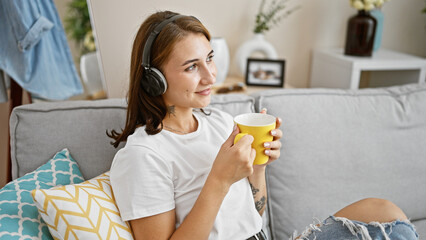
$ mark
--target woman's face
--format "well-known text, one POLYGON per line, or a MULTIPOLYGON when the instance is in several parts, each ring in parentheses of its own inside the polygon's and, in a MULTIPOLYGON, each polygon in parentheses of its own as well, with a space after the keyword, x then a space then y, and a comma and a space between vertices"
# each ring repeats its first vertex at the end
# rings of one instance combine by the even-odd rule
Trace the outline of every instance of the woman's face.
POLYGON ((207 38, 202 34, 197 34, 191 33, 176 44, 168 59, 162 67, 162 72, 166 79, 168 84, 168 90, 163 94, 163 98, 167 106, 174 106, 175 109, 182 108, 199 108, 207 106, 210 102, 211 92, 211 88, 216 80, 216 67, 213 61, 213 51, 207 38))

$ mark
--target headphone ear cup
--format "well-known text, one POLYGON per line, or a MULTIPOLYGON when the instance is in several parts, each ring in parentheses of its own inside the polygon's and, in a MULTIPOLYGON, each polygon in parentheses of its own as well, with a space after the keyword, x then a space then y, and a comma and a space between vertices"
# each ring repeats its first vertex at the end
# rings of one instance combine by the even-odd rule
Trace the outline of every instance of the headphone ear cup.
POLYGON ((164 76, 161 71, 156 68, 151 68, 152 72, 155 73, 157 81, 158 81, 159 88, 160 94, 158 95, 161 95, 165 93, 168 87, 167 81, 165 77, 164 76))
POLYGON ((150 69, 146 69, 144 75, 143 73, 143 78, 141 83, 143 88, 149 95, 153 96, 157 96, 161 95, 165 93, 167 89, 167 82, 163 74, 158 69, 154 68, 148 68, 150 69))

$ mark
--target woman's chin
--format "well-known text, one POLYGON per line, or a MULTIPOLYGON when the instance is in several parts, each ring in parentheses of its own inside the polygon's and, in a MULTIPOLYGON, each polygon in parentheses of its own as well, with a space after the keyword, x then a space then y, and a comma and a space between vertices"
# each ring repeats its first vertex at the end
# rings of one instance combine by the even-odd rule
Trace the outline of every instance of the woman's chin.
POLYGON ((207 95, 209 96, 205 96, 204 99, 203 99, 197 103, 195 108, 202 108, 206 107, 210 104, 211 100, 211 95, 207 95))

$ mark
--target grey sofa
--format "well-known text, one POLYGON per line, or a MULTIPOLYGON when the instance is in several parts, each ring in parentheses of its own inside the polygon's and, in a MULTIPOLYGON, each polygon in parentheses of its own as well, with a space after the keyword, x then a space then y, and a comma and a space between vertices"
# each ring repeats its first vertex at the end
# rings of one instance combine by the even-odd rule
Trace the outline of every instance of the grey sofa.
MULTIPOLYGON (((426 235, 426 84, 411 84, 397 87, 356 90, 322 89, 283 89, 264 91, 251 96, 234 94, 213 96, 212 105, 235 115, 240 113, 256 111, 266 106, 268 113, 283 118, 282 157, 267 168, 267 181, 269 188, 268 210, 264 217, 265 228, 272 239, 287 239, 296 229, 300 232, 316 218, 323 219, 349 204, 363 198, 376 197, 389 199, 401 207, 416 226, 421 237, 426 235)), ((79 165, 85 179, 94 177, 108 170, 114 155, 117 150, 110 145, 110 140, 104 132, 108 129, 119 129, 124 126, 126 103, 122 98, 96 101, 74 101, 25 105, 14 109, 10 120, 13 178, 21 177, 46 162, 56 152, 66 147, 79 165)))

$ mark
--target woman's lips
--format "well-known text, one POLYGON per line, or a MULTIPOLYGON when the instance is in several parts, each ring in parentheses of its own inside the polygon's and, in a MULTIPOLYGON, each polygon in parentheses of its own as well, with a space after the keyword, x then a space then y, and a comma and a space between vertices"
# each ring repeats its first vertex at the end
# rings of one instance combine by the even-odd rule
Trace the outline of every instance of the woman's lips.
POLYGON ((195 93, 202 95, 206 95, 204 96, 210 95, 211 91, 211 88, 206 89, 195 93))

